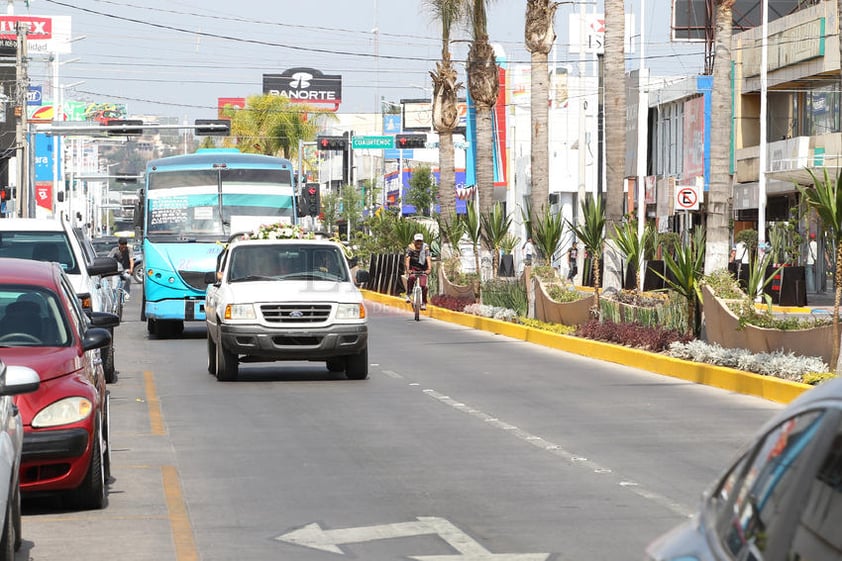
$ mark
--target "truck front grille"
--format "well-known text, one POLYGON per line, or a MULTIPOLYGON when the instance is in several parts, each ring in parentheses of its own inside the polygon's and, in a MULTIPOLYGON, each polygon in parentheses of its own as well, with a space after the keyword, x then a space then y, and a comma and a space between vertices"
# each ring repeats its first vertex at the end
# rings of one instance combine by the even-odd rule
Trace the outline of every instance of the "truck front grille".
POLYGON ((319 323, 328 321, 331 311, 331 304, 313 304, 301 303, 299 304, 265 304, 260 306, 261 312, 265 321, 272 323, 319 323))

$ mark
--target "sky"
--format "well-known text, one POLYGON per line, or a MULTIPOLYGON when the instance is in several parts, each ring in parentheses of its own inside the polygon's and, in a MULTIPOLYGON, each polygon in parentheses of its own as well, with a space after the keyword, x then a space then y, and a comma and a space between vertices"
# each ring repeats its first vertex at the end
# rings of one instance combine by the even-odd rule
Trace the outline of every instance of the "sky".
MULTIPOLYGON (((262 74, 280 73, 294 67, 311 67, 326 73, 343 75, 341 112, 376 112, 379 99, 395 102, 410 98, 429 98, 431 89, 429 74, 440 54, 440 31, 422 0, 149 0, 30 0, 28 9, 23 0, 14 0, 14 15, 71 16, 72 53, 60 55, 59 82, 65 85, 65 99, 126 104, 129 115, 159 115, 188 120, 216 117, 217 97, 243 97, 262 93, 262 74)), ((646 64, 655 75, 684 75, 701 73, 703 62, 703 45, 686 45, 669 42, 669 0, 629 0, 626 11, 638 11, 644 1, 646 64)), ((503 48, 510 63, 529 63, 529 55, 522 43, 526 0, 492 0, 488 10, 490 40, 503 48)), ((579 7, 563 4, 556 13, 557 59, 559 65, 577 61, 577 55, 569 54, 568 16, 579 7)), ((30 84, 48 83, 52 72, 47 64, 34 59, 30 67, 30 84)), ((463 60, 468 49, 465 41, 453 44, 454 58, 463 60)), ((462 27, 454 30, 454 39, 468 40, 468 33, 462 27)), ((636 54, 628 54, 630 68, 637 67, 636 54)), ((603 11, 601 2, 588 10, 603 11)))

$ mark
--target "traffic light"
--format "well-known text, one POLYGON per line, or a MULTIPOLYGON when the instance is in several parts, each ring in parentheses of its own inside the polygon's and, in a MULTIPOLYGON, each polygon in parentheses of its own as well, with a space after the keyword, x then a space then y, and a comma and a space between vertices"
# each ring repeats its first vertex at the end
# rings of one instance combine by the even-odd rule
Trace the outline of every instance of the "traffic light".
POLYGON ((195 129, 194 134, 197 136, 230 136, 230 119, 195 119, 195 129))
POLYGON ((307 202, 307 215, 314 217, 318 216, 320 211, 320 194, 319 185, 311 183, 306 185, 304 189, 305 199, 307 202))
POLYGON ((320 151, 345 151, 347 146, 346 138, 339 136, 317 136, 317 146, 320 151))
POLYGON ((129 120, 109 119, 104 125, 106 127, 106 136, 141 136, 143 133, 143 120, 129 120))
POLYGON ((427 140, 426 134, 395 134, 395 148, 402 149, 406 149, 425 148, 427 140))
POLYGON ((0 201, 7 201, 11 199, 11 189, 8 187, 3 187, 1 188, 0 189, 0 201))

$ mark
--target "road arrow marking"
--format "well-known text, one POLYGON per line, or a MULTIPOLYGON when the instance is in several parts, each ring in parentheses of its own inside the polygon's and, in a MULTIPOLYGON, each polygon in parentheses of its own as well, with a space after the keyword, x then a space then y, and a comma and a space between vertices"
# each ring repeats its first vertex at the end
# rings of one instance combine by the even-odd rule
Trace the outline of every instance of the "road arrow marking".
POLYGON ((330 530, 325 530, 317 523, 310 524, 274 538, 276 540, 333 553, 344 555, 344 551, 338 546, 354 543, 423 535, 437 535, 460 553, 456 555, 423 556, 409 557, 419 561, 544 561, 549 557, 549 553, 525 554, 492 554, 469 536, 445 519, 436 517, 418 517, 418 521, 330 530))

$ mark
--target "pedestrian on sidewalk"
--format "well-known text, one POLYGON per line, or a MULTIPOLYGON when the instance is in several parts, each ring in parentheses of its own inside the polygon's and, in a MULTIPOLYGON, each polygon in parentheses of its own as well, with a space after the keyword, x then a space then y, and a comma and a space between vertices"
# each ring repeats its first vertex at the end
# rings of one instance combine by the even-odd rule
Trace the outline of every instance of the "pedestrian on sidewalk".
POLYGON ((577 261, 578 255, 578 249, 577 242, 574 240, 572 244, 567 253, 568 269, 567 281, 573 283, 575 278, 578 273, 577 261))
POLYGON ((524 266, 531 266, 532 264, 534 253, 535 251, 532 238, 528 237, 525 243, 523 244, 522 249, 524 256, 524 266))

